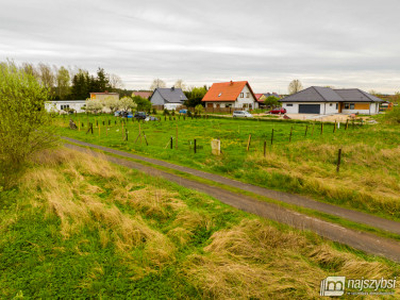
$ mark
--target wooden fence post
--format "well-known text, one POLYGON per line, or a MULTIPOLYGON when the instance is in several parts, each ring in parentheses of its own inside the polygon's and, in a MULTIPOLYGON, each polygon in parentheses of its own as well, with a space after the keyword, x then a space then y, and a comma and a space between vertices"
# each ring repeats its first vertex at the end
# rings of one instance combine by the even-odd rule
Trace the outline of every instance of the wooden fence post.
POLYGON ((251 134, 249 134, 249 136, 247 146, 247 151, 249 151, 251 140, 251 134))
POLYGON ((196 139, 194 139, 194 153, 196 153, 196 139))
POLYGON ((291 127, 289 139, 289 143, 290 143, 292 139, 293 127, 291 127))
POLYGON ((305 133, 305 137, 307 137, 308 125, 306 125, 305 133))
POLYGON ((333 131, 334 134, 336 131, 337 123, 336 119, 335 121, 333 131))
POLYGON ((323 123, 321 121, 321 133, 319 134, 323 135, 323 123))
POLYGON ((273 145, 274 135, 274 128, 272 129, 271 142, 271 147, 273 145))
POLYGON ((170 142, 170 148, 173 149, 173 138, 171 135, 170 142))
POLYGON ((264 159, 266 156, 266 143, 268 142, 264 141, 264 145, 263 149, 264 159))
POLYGON ((338 154, 337 168, 336 170, 338 173, 340 169, 341 159, 342 149, 339 149, 338 154))

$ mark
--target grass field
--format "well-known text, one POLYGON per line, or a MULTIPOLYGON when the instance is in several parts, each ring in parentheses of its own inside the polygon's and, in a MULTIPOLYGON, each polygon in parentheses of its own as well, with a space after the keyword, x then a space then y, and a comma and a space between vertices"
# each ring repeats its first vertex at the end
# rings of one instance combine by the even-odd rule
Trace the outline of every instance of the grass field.
MULTIPOLYGON (((0 193, 0 299, 49 298, 210 298, 227 299, 238 298, 269 299, 318 298, 320 281, 328 276, 337 275, 353 278, 392 278, 400 275, 399 265, 382 259, 365 255, 324 240, 312 233, 298 231, 233 209, 205 195, 183 188, 160 179, 147 176, 135 171, 116 167, 105 161, 64 149, 59 149, 38 154, 14 190, 0 193)), ((398 288, 394 297, 400 296, 398 288)))
POLYGON ((311 122, 239 120, 222 118, 214 119, 163 119, 158 122, 134 122, 130 120, 123 124, 120 119, 107 116, 74 117, 76 122, 84 126, 79 132, 68 129, 68 119, 57 118, 60 134, 66 136, 131 152, 138 153, 230 177, 269 188, 311 196, 318 200, 327 202, 393 219, 400 220, 400 154, 400 128, 386 125, 354 125, 350 122, 347 131, 344 123, 334 133, 334 125, 311 122), (222 155, 214 156, 211 152, 211 139, 220 138, 222 155), (342 149, 340 172, 336 173, 338 149, 342 149), (94 134, 86 133, 88 121, 94 123, 94 134), (193 150, 194 138, 199 146, 196 155, 193 150), (148 146, 143 135, 138 139, 139 131, 146 135, 148 146), (124 140, 126 128, 128 132, 128 141, 124 140), (251 138, 249 152, 247 148, 250 134, 251 138), (274 129, 273 145, 271 145, 272 131, 274 129), (264 143, 266 143, 266 154, 264 158, 264 143), (173 137, 173 149, 169 148, 173 137))

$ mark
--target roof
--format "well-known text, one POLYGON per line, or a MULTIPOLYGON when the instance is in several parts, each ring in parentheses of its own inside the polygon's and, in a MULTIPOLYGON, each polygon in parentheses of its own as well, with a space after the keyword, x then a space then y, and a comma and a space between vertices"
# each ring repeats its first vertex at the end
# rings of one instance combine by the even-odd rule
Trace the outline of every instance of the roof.
POLYGON ((183 89, 171 87, 173 88, 156 88, 152 95, 158 91, 162 97, 166 102, 175 103, 180 103, 186 100, 188 100, 186 96, 184 94, 182 90, 183 89))
POLYGON ((358 89, 334 89, 327 87, 322 87, 312 86, 297 93, 286 97, 280 100, 282 102, 382 102, 384 101, 363 91, 358 89))
POLYGON ((231 82, 214 83, 203 98, 202 101, 218 101, 227 102, 236 101, 245 86, 247 85, 250 91, 253 95, 255 99, 257 99, 247 81, 240 81, 236 82, 230 81, 231 82))
POLYGON ((262 95, 263 96, 266 98, 271 97, 269 96, 273 96, 277 98, 278 99, 279 99, 282 97, 276 93, 275 92, 271 93, 268 92, 268 93, 255 94, 257 101, 261 103, 264 103, 264 99, 261 99, 262 95))
POLYGON ((139 96, 143 98, 149 98, 152 94, 152 92, 134 92, 133 91, 132 96, 139 96))
POLYGON ((334 91, 340 95, 344 100, 344 101, 351 102, 383 102, 385 101, 381 99, 366 92, 356 88, 352 88, 354 89, 334 89, 334 91))
POLYGON ((114 92, 90 92, 90 94, 103 95, 119 95, 118 93, 114 92))

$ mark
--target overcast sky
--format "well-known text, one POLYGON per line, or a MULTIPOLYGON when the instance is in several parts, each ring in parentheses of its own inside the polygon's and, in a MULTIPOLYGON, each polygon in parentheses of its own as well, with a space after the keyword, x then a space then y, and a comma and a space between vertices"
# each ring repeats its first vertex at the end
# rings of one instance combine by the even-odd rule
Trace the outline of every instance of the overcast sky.
POLYGON ((289 82, 294 79, 299 79, 305 87, 316 85, 342 87, 357 87, 368 91, 372 89, 385 93, 400 91, 400 0, 302 0, 249 0, 245 1, 227 0, 199 1, 185 0, 141 0, 78 0, 0 0, 0 61, 10 58, 16 62, 44 63, 83 68, 94 74, 99 66, 109 73, 114 73, 122 78, 125 88, 148 88, 154 78, 164 79, 169 87, 178 79, 182 79, 189 86, 195 86, 233 80, 248 80, 255 92, 275 92, 286 93, 289 82))

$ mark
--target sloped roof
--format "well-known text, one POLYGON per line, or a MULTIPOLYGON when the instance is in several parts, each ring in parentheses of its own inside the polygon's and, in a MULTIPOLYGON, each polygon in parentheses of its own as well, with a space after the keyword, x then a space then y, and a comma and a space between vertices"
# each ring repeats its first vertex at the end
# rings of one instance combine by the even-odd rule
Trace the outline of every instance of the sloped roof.
POLYGON ((140 97, 148 99, 146 98, 149 98, 152 94, 152 92, 133 92, 132 94, 136 96, 140 96, 140 97))
POLYGON ((164 100, 170 103, 180 103, 186 100, 188 100, 186 96, 184 94, 181 88, 157 88, 154 92, 153 94, 157 92, 155 91, 158 91, 164 100))
POLYGON ((382 100, 363 91, 358 89, 332 89, 328 87, 322 87, 312 86, 297 93, 286 97, 280 100, 282 102, 382 102, 382 100))
POLYGON ((239 81, 235 82, 231 81, 230 82, 214 83, 203 98, 202 101, 228 101, 226 102, 236 101, 236 100, 242 91, 245 86, 247 85, 250 91, 253 95, 254 99, 257 99, 247 81, 239 81))
POLYGON ((381 99, 366 92, 356 88, 352 88, 354 89, 334 89, 334 91, 340 95, 343 99, 344 101, 349 102, 383 102, 385 101, 381 99))

